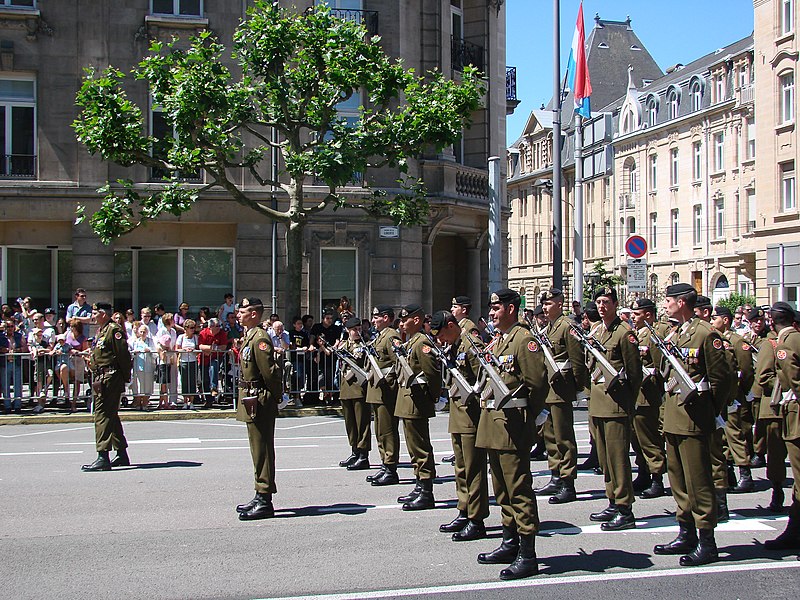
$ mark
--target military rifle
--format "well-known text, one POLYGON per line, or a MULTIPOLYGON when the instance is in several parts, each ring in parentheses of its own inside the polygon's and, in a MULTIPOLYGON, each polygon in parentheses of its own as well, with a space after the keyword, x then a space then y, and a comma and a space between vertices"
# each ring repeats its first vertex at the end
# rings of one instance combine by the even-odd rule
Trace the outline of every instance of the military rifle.
POLYGON ((602 376, 605 380, 607 390, 611 390, 622 384, 627 378, 625 372, 624 367, 618 371, 611 364, 608 360, 605 355, 606 350, 605 346, 592 336, 589 336, 576 324, 570 321, 569 326, 574 335, 589 352, 595 360, 597 368, 593 373, 593 381, 597 381, 602 376))
POLYGON ((323 342, 323 346, 328 347, 337 358, 347 365, 347 366, 355 377, 358 385, 363 385, 367 382, 369 375, 357 362, 355 356, 345 349, 334 346, 328 346, 326 342, 323 342))
POLYGON ((682 362, 682 358, 674 344, 665 342, 658 334, 652 326, 652 325, 645 321, 645 325, 650 332, 651 338, 656 345, 662 352, 667 362, 667 366, 663 369, 661 374, 665 381, 665 391, 671 393, 676 390, 680 397, 679 404, 690 404, 699 392, 699 388, 686 371, 682 362))
POLYGON ((563 374, 556 361, 553 355, 554 346, 545 332, 541 331, 529 318, 526 313, 525 318, 529 326, 532 335, 542 349, 544 356, 544 360, 548 375, 549 382, 552 383, 558 377, 563 377, 563 374))
POLYGON ((368 380, 375 388, 385 379, 385 374, 378 364, 378 355, 373 345, 365 343, 363 340, 359 342, 365 353, 370 368, 369 369, 368 380))
POLYGON ((416 376, 413 370, 408 363, 408 351, 402 343, 397 344, 393 344, 392 348, 398 358, 396 365, 398 369, 398 382, 405 387, 410 387, 412 384, 416 376))
POLYGON ((477 389, 484 389, 481 393, 481 401, 485 402, 488 408, 501 409, 512 397, 512 393, 499 374, 496 367, 500 366, 496 358, 493 354, 487 352, 486 355, 475 343, 470 336, 466 336, 471 346, 470 350, 474 353, 478 360, 481 368, 481 376, 476 384, 477 389), (486 356, 491 358, 492 362, 487 361, 486 356))
POLYGON ((425 333, 426 337, 433 348, 434 354, 443 366, 445 370, 449 393, 451 398, 458 397, 459 401, 462 406, 466 405, 477 396, 477 387, 471 386, 467 380, 454 363, 449 358, 443 349, 437 344, 432 335, 425 333))

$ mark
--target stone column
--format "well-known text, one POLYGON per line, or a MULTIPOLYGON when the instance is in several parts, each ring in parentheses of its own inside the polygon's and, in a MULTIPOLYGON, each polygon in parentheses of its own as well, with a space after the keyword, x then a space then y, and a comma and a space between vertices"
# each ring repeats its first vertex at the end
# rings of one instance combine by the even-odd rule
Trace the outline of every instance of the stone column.
POLYGON ((482 279, 481 274, 481 255, 480 248, 471 248, 467 250, 468 272, 468 293, 473 303, 473 312, 476 319, 481 314, 483 302, 483 290, 481 284, 482 279))
POLYGON ((92 303, 101 301, 113 303, 114 275, 114 246, 103 244, 87 222, 72 225, 72 258, 73 262, 72 285, 73 289, 67 293, 71 298, 73 290, 80 287, 87 290, 87 302, 92 303))
POLYGON ((422 306, 424 311, 428 311, 433 310, 432 306, 433 302, 432 261, 432 243, 428 243, 422 242, 422 306))

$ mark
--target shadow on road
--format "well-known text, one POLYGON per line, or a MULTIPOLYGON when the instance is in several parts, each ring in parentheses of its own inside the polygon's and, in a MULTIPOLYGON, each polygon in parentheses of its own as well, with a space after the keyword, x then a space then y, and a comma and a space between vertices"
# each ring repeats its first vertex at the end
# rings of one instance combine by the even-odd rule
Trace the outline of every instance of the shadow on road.
POLYGON ((769 551, 765 549, 762 543, 754 538, 752 544, 730 545, 726 545, 720 542, 719 536, 717 536, 717 544, 721 562, 733 562, 755 560, 763 560, 784 561, 786 557, 796 555, 798 550, 769 551))
POLYGON ((649 554, 628 552, 620 549, 608 549, 598 550, 587 554, 583 549, 579 549, 577 554, 569 555, 545 557, 539 557, 540 566, 542 566, 544 574, 552 575, 578 571, 597 572, 604 572, 613 568, 622 568, 632 570, 642 570, 652 567, 653 563, 649 554))
POLYGON ((191 461, 166 461, 168 462, 134 464, 128 469, 114 469, 117 470, 140 470, 170 468, 200 467, 204 463, 191 461))
POLYGON ((311 506, 299 508, 286 508, 276 509, 275 514, 275 518, 286 518, 316 516, 323 516, 331 514, 338 514, 353 515, 362 514, 371 508, 375 508, 375 505, 367 505, 352 503, 342 503, 325 506, 311 506))

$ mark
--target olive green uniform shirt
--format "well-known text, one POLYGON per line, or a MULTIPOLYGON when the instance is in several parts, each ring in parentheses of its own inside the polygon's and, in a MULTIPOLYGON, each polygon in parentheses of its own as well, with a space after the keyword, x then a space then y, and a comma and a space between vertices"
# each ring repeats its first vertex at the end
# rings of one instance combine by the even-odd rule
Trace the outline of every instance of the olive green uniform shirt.
POLYGON ((379 332, 372 345, 377 355, 376 359, 380 368, 386 371, 385 379, 377 386, 373 386, 372 382, 368 381, 367 394, 367 402, 373 404, 387 404, 393 406, 397 396, 397 379, 393 369, 397 357, 392 349, 394 342, 401 342, 397 330, 387 327, 379 332))
MULTIPOLYGON (((601 418, 618 418, 631 415, 634 410, 636 399, 642 384, 642 363, 639 351, 639 342, 635 334, 617 316, 607 328, 602 324, 594 329, 594 336, 605 348, 605 357, 617 372, 624 368, 626 380, 609 391, 606 387, 610 382, 593 384, 591 388, 589 407, 589 416, 601 418)), ((594 369, 594 365, 590 365, 590 371, 594 369)), ((588 354, 590 361, 593 355, 588 354)))
MULTIPOLYGON (((441 392, 442 382, 440 364, 434 353, 434 349, 426 338, 421 332, 416 332, 404 345, 408 355, 408 363, 413 372, 416 383, 409 382, 408 386, 402 385, 398 386, 397 403, 395 409, 395 416, 404 419, 412 419, 431 418, 435 416, 435 406, 441 392), (420 375, 424 375, 424 382, 416 378, 420 375)), ((396 344, 401 343, 397 339, 396 344)))

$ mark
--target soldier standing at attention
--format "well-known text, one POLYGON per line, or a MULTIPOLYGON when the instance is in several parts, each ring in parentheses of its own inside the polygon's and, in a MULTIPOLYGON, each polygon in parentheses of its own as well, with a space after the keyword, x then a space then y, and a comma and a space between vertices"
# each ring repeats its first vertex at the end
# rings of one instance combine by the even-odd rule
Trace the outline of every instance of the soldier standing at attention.
POLYGON ((617 293, 612 287, 603 287, 595 292, 594 298, 602 323, 594 332, 594 337, 605 349, 605 357, 617 374, 608 382, 609 375, 601 372, 599 365, 595 364, 589 404, 589 415, 594 425, 599 462, 603 470, 609 507, 590 515, 590 520, 602 522, 601 529, 605 531, 615 531, 636 527, 632 507, 635 498, 632 483, 632 473, 628 454, 631 442, 631 429, 630 422, 642 382, 642 364, 636 336, 631 330, 617 315, 617 293))
MULTIPOLYGON (((347 436, 352 450, 351 456, 340 462, 339 466, 345 467, 349 470, 364 470, 369 468, 369 453, 371 446, 371 410, 366 401, 365 386, 360 383, 353 372, 344 361, 340 361, 341 372, 340 381, 340 398, 347 436)), ((345 321, 344 326, 347 332, 347 339, 338 341, 336 346, 352 355, 356 363, 363 368, 366 362, 365 350, 361 342, 361 319, 357 317, 351 317, 345 321)))
POLYGON ((236 420, 246 422, 252 460, 254 468, 255 496, 250 502, 236 507, 240 520, 246 521, 271 518, 275 515, 271 496, 277 491, 275 480, 275 452, 274 439, 275 421, 282 395, 282 371, 275 358, 274 348, 268 333, 260 326, 264 309, 260 298, 243 298, 237 309, 237 319, 245 329, 241 344, 240 361, 239 398, 236 420))
POLYGON ((800 314, 785 302, 775 302, 770 311, 778 337, 776 352, 776 368, 780 394, 777 398, 782 418, 782 435, 785 442, 794 479, 792 502, 789 513, 789 520, 784 532, 774 539, 766 541, 764 545, 767 550, 800 550, 800 332, 797 328, 800 323, 800 314))
POLYGON ((540 524, 530 469, 530 454, 534 433, 534 419, 544 407, 544 402, 549 389, 542 351, 527 328, 519 322, 520 295, 507 287, 490 294, 490 319, 498 333, 491 351, 500 367, 500 376, 512 394, 512 398, 501 407, 499 399, 492 399, 492 406, 483 403, 475 446, 487 449, 488 453, 496 502, 501 507, 503 532, 501 545, 491 552, 478 554, 477 561, 482 564, 510 564, 500 572, 500 579, 518 579, 538 574, 538 564, 535 549, 535 537, 540 524))
POLYGON ((378 332, 368 351, 374 353, 370 368, 367 391, 367 402, 372 406, 375 422, 375 433, 382 464, 381 468, 376 474, 367 476, 366 480, 374 486, 394 485, 399 483, 397 472, 400 445, 399 438, 399 419, 394 415, 397 397, 397 379, 393 368, 396 358, 392 349, 395 342, 400 343, 398 331, 392 327, 395 317, 392 307, 384 304, 374 306, 372 313, 372 324, 378 332), (375 368, 379 369, 379 373, 375 373, 375 368))
POLYGON ((718 553, 714 537, 714 529, 717 524, 717 513, 711 467, 711 437, 715 430, 715 421, 727 399, 732 375, 721 337, 706 321, 695 317, 693 310, 698 294, 690 284, 678 283, 667 287, 665 305, 667 315, 678 322, 678 331, 671 340, 682 356, 681 365, 696 386, 696 392, 683 395, 674 389, 666 394, 663 426, 666 440, 669 483, 677 505, 676 517, 679 527, 679 534, 672 542, 654 547, 654 553, 661 555, 681 555, 680 564, 684 566, 702 565, 718 560, 718 553))
POLYGON ((100 302, 93 305, 92 320, 97 324, 97 333, 92 346, 90 358, 90 366, 93 376, 92 389, 94 393, 93 403, 97 458, 92 464, 82 466, 83 472, 111 471, 112 467, 131 465, 126 449, 128 445, 118 413, 122 394, 126 383, 130 381, 132 372, 132 361, 124 328, 111 320, 113 309, 111 304, 100 302), (112 462, 109 458, 109 451, 113 448, 118 453, 112 462))
POLYGON ((660 417, 663 398, 664 382, 660 374, 660 368, 663 355, 651 338, 651 333, 646 324, 654 328, 661 339, 666 337, 669 326, 655 321, 657 308, 651 299, 641 298, 633 302, 631 323, 636 331, 643 368, 646 373, 643 378, 642 386, 636 401, 633 426, 636 441, 638 446, 637 460, 640 454, 643 459, 639 465, 638 480, 642 479, 641 488, 637 490, 637 481, 633 481, 634 489, 641 492, 641 497, 646 499, 664 496, 663 475, 666 471, 664 438, 660 430, 660 417))
POLYGON ((452 299, 451 313, 458 321, 458 326, 464 331, 475 336, 480 339, 480 331, 475 323, 469 317, 472 301, 468 296, 457 296, 452 299))
MULTIPOLYGON (((476 447, 476 436, 481 410, 477 393, 464 399, 456 385, 450 387, 449 431, 455 453, 454 467, 459 514, 452 522, 440 526, 440 532, 451 532, 453 541, 470 541, 486 537, 484 521, 489 514, 489 503, 486 449, 476 447)), ((469 385, 474 387, 480 372, 480 364, 472 348, 472 343, 479 348, 483 348, 483 342, 471 332, 460 327, 455 316, 448 311, 439 311, 431 317, 431 332, 445 348, 449 361, 454 364, 469 385)))
MULTIPOLYGON (((416 482, 414 490, 408 494, 398 498, 398 502, 403 503, 402 509, 408 511, 434 508, 433 483, 435 476, 435 462, 429 428, 429 419, 435 416, 435 406, 440 394, 442 381, 439 363, 433 353, 433 348, 422 333, 424 312, 419 305, 411 304, 403 307, 399 315, 401 328, 405 335, 404 351, 407 355, 407 363, 414 375, 401 379, 398 391, 395 416, 403 420, 405 438, 407 447, 413 466, 416 482)), ((398 367, 398 374, 402 377, 401 371, 398 367)), ((401 342, 394 342, 398 347, 401 342)))
MULTIPOLYGON (((761 401, 764 394, 757 380, 757 375, 752 390, 753 394, 752 405, 753 414, 756 419, 754 431, 753 448, 754 455, 751 460, 751 467, 758 468, 766 466, 765 456, 767 452, 766 423, 761 423, 761 401)), ((756 307, 749 310, 746 315, 749 325, 749 329, 743 336, 746 341, 756 348, 758 352, 756 358, 756 368, 762 345, 767 343, 767 337, 771 332, 773 343, 777 337, 767 326, 765 320, 765 310, 756 307)), ((773 375, 774 373, 774 344, 770 352, 773 356, 773 375)))
POLYGON ((548 462, 552 475, 551 482, 543 488, 535 490, 537 494, 552 494, 548 501, 551 505, 576 501, 575 481, 577 474, 578 451, 574 427, 573 403, 580 393, 585 398, 589 383, 583 350, 579 341, 569 332, 572 319, 563 312, 564 295, 560 289, 552 288, 541 295, 542 310, 548 321, 547 328, 543 333, 551 341, 553 357, 559 369, 550 379, 550 390, 546 399, 549 415, 543 427, 543 435, 547 448, 548 462))

